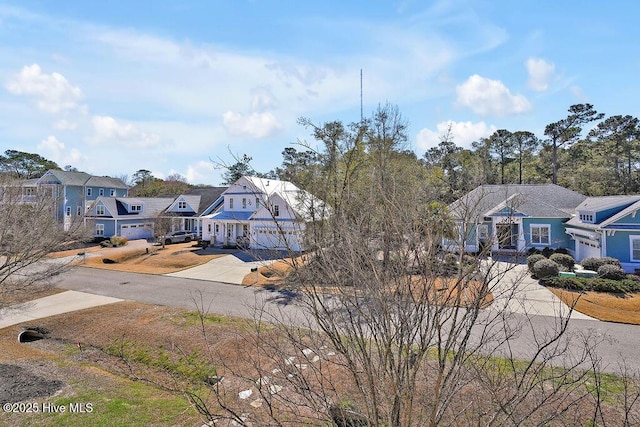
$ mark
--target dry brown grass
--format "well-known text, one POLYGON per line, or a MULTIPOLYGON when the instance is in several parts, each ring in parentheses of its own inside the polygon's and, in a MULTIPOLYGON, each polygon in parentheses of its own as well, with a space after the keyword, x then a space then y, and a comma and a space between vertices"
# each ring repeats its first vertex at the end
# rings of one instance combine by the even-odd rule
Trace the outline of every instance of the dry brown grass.
POLYGON ((147 248, 127 248, 126 246, 118 248, 106 248, 100 251, 100 255, 76 261, 75 264, 88 267, 130 272, 153 274, 166 274, 197 266, 224 255, 216 254, 202 254, 201 248, 194 246, 193 242, 169 245, 164 248, 160 246, 154 246, 147 248), (102 261, 106 258, 116 262, 113 264, 106 264, 102 261))
POLYGON ((572 305, 577 300, 575 310, 579 312, 603 321, 640 325, 640 294, 617 294, 594 292, 581 293, 568 291, 556 288, 547 288, 568 305, 572 305))
POLYGON ((258 268, 257 274, 255 273, 250 273, 245 276, 242 281, 242 285, 249 286, 264 286, 280 284, 291 270, 291 259, 282 259, 284 260, 274 262, 270 265, 258 268))

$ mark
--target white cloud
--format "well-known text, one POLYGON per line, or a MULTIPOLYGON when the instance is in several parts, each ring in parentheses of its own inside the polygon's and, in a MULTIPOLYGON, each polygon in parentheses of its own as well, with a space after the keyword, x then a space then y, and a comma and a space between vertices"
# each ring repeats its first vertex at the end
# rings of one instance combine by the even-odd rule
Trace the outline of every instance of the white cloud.
POLYGON ((196 163, 188 165, 186 173, 184 175, 189 183, 206 182, 211 182, 211 178, 215 171, 213 165, 210 161, 200 161, 196 163))
POLYGON ((128 123, 123 124, 116 121, 113 117, 107 116, 94 116, 91 121, 95 131, 94 141, 99 143, 102 142, 114 142, 120 144, 125 144, 132 147, 145 148, 156 146, 160 144, 160 137, 156 134, 142 131, 132 124, 128 123))
POLYGON ((255 112, 248 115, 231 111, 227 111, 223 116, 223 120, 224 126, 228 133, 235 136, 244 136, 258 139, 268 137, 273 135, 282 129, 282 125, 278 121, 276 117, 270 112, 259 113, 255 112))
POLYGON ((457 86, 456 90, 457 94, 457 104, 471 108, 476 113, 483 116, 490 115, 502 116, 521 113, 528 111, 531 107, 529 101, 522 95, 517 94, 513 95, 507 87, 499 80, 494 80, 474 74, 467 79, 462 85, 457 86))
POLYGON ((74 130, 77 128, 78 124, 74 122, 70 122, 65 119, 61 119, 63 120, 60 120, 54 124, 54 128, 60 130, 74 130))
POLYGON ((540 58, 529 58, 526 63, 526 67, 529 75, 528 86, 535 91, 542 92, 548 90, 550 81, 552 80, 555 70, 555 65, 552 63, 540 58))
POLYGON ((78 107, 78 102, 82 97, 82 92, 78 87, 71 85, 67 79, 62 75, 55 72, 51 74, 43 74, 39 64, 34 64, 30 66, 25 66, 14 78, 6 84, 6 89, 13 94, 18 95, 25 95, 33 97, 37 100, 37 106, 42 110, 51 113, 57 113, 62 111, 74 109, 78 107))
POLYGON ((497 130, 496 126, 492 125, 487 125, 484 121, 473 123, 469 121, 463 122, 446 121, 436 124, 436 131, 426 128, 421 129, 416 136, 416 144, 419 151, 426 151, 430 148, 437 146, 440 143, 442 135, 446 135, 451 126, 451 136, 454 143, 458 146, 466 148, 471 147, 471 143, 480 139, 480 138, 487 137, 497 130))
POLYGON ((271 110, 276 109, 278 105, 274 95, 269 88, 261 87, 252 89, 251 112, 263 112, 271 110))
POLYGON ((49 158, 61 166, 72 165, 78 165, 85 157, 81 155, 80 151, 74 148, 67 150, 64 143, 60 141, 54 136, 49 136, 37 145, 39 152, 44 153, 46 158, 49 158))

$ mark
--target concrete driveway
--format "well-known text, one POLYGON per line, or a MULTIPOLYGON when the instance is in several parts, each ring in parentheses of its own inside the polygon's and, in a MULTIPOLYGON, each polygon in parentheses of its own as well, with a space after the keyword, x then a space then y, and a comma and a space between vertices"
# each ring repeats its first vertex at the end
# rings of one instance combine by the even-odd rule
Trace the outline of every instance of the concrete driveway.
MULTIPOLYGON (((512 313, 553 317, 558 316, 563 316, 569 313, 570 308, 550 291, 532 278, 526 265, 497 262, 492 268, 499 272, 491 285, 494 301, 490 309, 495 310, 506 310, 512 313)), ((592 320, 598 320, 574 310, 571 314, 571 319, 592 320)))
POLYGON ((244 277, 251 272, 251 268, 257 268, 271 264, 273 260, 250 261, 241 259, 234 254, 230 254, 212 260, 204 264, 174 273, 168 273, 167 276, 220 282, 231 284, 241 284, 244 277))

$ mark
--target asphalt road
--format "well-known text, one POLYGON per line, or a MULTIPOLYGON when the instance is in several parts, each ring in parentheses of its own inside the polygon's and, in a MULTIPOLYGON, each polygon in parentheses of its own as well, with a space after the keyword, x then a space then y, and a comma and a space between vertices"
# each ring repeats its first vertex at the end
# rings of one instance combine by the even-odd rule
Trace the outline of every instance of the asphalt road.
MULTIPOLYGON (((206 310, 212 313, 252 318, 256 307, 266 307, 272 314, 289 316, 288 320, 299 319, 298 325, 306 325, 304 313, 296 306, 294 296, 279 291, 214 282, 165 276, 130 273, 79 267, 61 275, 57 287, 152 304, 196 309, 196 305, 203 305, 206 310)), ((576 340, 574 349, 576 353, 581 350, 580 337, 586 333, 596 337, 601 341, 596 352, 602 359, 602 368, 607 372, 618 373, 620 363, 624 362, 631 370, 640 372, 640 326, 618 324, 589 320, 571 319, 567 336, 576 340)), ((523 324, 522 332, 509 342, 514 354, 520 358, 529 359, 534 355, 536 335, 540 336, 553 327, 557 319, 553 317, 509 313, 506 322, 512 325, 523 324)), ((491 315, 492 311, 487 311, 483 317, 491 315)))

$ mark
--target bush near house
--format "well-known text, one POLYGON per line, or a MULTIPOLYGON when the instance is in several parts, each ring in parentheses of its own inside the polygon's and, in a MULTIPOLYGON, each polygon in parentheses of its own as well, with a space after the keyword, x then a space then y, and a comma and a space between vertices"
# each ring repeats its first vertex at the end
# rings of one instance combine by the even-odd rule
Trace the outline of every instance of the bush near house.
POLYGON ((533 268, 536 263, 537 262, 546 258, 544 255, 540 254, 533 254, 528 256, 526 260, 529 272, 534 273, 534 272, 533 268))
POLYGON ((560 265, 563 271, 572 271, 575 264, 574 258, 570 255, 556 252, 549 257, 550 260, 560 265))
POLYGON ((618 259, 610 257, 589 257, 591 258, 586 258, 582 260, 581 264, 583 268, 587 270, 598 271, 599 268, 604 265, 613 265, 621 267, 621 263, 618 259))
POLYGON ((534 264, 533 268, 533 272, 536 277, 541 280, 552 277, 558 276, 560 269, 559 265, 553 261, 545 258, 538 261, 534 264))
POLYGON ((549 277, 541 280, 541 284, 551 287, 561 288, 569 290, 583 292, 590 291, 616 293, 632 293, 640 291, 640 280, 628 277, 621 280, 614 280, 602 278, 589 278, 567 277, 549 277))
POLYGON ((616 265, 610 264, 606 264, 599 267, 597 271, 599 277, 601 278, 615 280, 621 280, 625 279, 626 275, 625 271, 620 267, 616 265))

